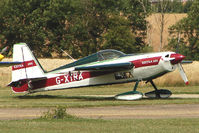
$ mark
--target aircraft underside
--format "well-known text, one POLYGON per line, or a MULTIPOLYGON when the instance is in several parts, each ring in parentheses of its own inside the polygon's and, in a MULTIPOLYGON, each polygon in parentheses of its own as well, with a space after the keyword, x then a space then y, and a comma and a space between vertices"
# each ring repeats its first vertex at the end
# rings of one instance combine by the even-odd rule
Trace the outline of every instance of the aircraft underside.
POLYGON ((159 66, 148 66, 150 67, 131 69, 133 70, 122 71, 111 73, 113 72, 70 72, 70 74, 67 74, 49 78, 31 83, 32 89, 30 87, 29 91, 32 92, 56 90, 73 88, 91 86, 104 85, 117 84, 130 82, 143 81, 151 80, 151 79, 159 77, 168 72, 169 71, 164 70, 159 66), (40 87, 36 86, 39 84, 43 84, 43 87, 38 88, 40 87))

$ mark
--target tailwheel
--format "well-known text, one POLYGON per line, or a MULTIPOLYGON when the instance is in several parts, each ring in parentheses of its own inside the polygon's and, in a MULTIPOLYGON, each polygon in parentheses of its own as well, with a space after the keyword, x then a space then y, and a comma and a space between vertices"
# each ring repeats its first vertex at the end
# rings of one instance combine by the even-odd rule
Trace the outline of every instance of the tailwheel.
POLYGON ((166 89, 157 89, 157 88, 153 81, 152 80, 148 81, 151 83, 155 90, 150 92, 145 93, 145 96, 149 98, 169 98, 172 94, 172 92, 166 89))
POLYGON ((134 90, 133 91, 125 92, 126 93, 119 94, 115 96, 115 99, 120 100, 137 100, 142 98, 143 96, 144 95, 140 92, 136 91, 137 87, 139 83, 139 81, 137 81, 134 87, 134 90))

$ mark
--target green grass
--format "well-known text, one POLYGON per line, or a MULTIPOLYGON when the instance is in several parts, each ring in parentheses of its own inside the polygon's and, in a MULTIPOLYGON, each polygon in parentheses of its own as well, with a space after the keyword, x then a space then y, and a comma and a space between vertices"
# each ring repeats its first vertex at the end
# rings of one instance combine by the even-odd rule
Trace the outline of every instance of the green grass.
MULTIPOLYGON (((153 133, 155 132, 160 133, 195 133, 199 131, 199 118, 165 119, 125 119, 115 120, 87 119, 72 117, 68 117, 63 119, 51 119, 53 120, 38 118, 40 119, 28 120, 8 120, 0 121, 0 132, 5 133, 36 133, 34 132, 41 133, 47 132, 50 133, 59 133, 63 132, 72 133, 111 133, 122 133, 120 132, 129 133, 144 133, 142 132, 153 133)), ((168 104, 199 104, 199 99, 157 99, 151 100, 147 99, 143 99, 136 101, 122 101, 116 100, 110 97, 106 98, 99 97, 93 96, 85 96, 88 95, 114 95, 132 90, 133 86, 133 83, 129 84, 116 85, 108 86, 104 86, 72 89, 56 91, 42 92, 24 96, 24 94, 16 94, 12 92, 10 88, 0 88, 0 108, 29 108, 40 107, 45 108, 61 106, 66 107, 77 107, 100 106, 112 106, 127 105, 131 106, 140 105, 168 104)), ((199 86, 188 86, 186 87, 163 87, 164 89, 168 89, 177 94, 181 93, 192 94, 199 94, 199 86)), ((152 90, 150 86, 145 87, 141 85, 138 91, 147 92, 152 90)))
POLYGON ((145 133, 143 132, 150 133, 155 133, 153 132, 162 133, 195 133, 199 131, 199 125, 198 127, 199 119, 145 119, 123 120, 99 120, 101 119, 95 120, 87 119, 71 118, 67 118, 69 119, 59 120, 45 120, 41 119, 33 120, 28 120, 6 121, 0 121, 0 128, 2 133, 4 132, 9 133, 9 132, 16 133, 42 133, 46 132, 51 133, 60 133, 64 132, 71 133, 133 133, 145 133))
MULTIPOLYGON (((101 97, 93 96, 85 96, 88 95, 114 95, 132 90, 133 83, 129 84, 115 85, 104 86, 92 87, 63 90, 36 93, 29 95, 24 96, 24 94, 16 94, 12 92, 10 88, 6 87, 7 88, 0 88, 0 108, 11 108, 42 107, 44 108, 49 107, 64 106, 69 107, 102 106, 107 106, 130 105, 142 105, 165 104, 186 104, 199 103, 199 99, 153 99, 155 100, 144 99, 136 101, 122 101, 116 100, 112 97, 105 98, 101 97)), ((194 94, 199 93, 199 86, 190 86, 186 87, 163 87, 164 89, 168 89, 175 93, 180 94, 178 93, 194 94)), ((142 87, 142 86, 137 90, 144 93, 153 90, 151 87, 142 87)))

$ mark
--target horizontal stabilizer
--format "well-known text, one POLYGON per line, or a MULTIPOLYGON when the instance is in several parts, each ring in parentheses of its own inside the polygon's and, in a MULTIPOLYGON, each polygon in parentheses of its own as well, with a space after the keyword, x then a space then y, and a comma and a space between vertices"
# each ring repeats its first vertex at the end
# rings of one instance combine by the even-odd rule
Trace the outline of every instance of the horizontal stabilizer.
POLYGON ((103 64, 89 65, 79 66, 75 67, 76 72, 77 71, 81 70, 94 71, 116 71, 125 70, 132 69, 134 65, 130 62, 124 62, 126 63, 121 63, 107 64, 103 64))
POLYGON ((23 63, 21 62, 0 62, 0 67, 6 67, 16 65, 23 63))
POLYGON ((189 64, 194 62, 192 61, 185 60, 181 61, 181 64, 189 64))

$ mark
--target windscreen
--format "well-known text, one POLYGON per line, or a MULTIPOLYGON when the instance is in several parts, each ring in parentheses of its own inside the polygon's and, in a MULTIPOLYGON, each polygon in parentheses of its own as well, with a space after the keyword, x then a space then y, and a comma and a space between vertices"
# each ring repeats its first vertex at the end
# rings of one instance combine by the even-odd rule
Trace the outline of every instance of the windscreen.
POLYGON ((103 50, 105 51, 100 51, 98 56, 98 60, 105 60, 112 59, 116 59, 120 57, 125 55, 125 54, 119 51, 113 50, 103 50))

